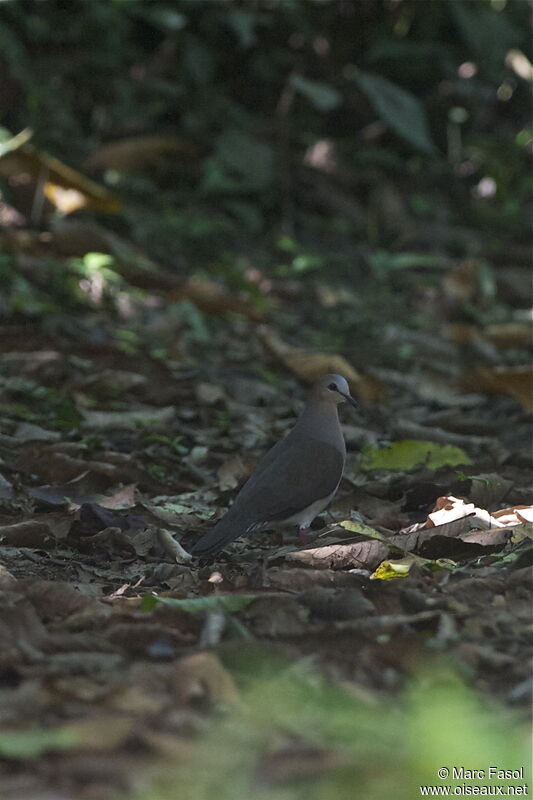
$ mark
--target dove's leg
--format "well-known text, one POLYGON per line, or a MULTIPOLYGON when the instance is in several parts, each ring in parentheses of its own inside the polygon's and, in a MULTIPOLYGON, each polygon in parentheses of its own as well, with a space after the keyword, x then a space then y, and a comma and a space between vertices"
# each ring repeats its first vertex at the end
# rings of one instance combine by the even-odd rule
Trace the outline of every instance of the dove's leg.
POLYGON ((299 528, 298 535, 299 543, 303 545, 308 543, 311 537, 312 539, 312 534, 310 526, 301 526, 299 528))

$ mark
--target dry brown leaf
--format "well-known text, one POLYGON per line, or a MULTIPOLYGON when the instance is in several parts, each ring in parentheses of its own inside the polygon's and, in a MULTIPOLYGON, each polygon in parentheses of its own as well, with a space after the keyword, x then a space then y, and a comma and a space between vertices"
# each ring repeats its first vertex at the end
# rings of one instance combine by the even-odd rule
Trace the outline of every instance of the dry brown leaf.
POLYGON ((444 276, 441 284, 446 304, 453 308, 469 301, 484 305, 491 299, 483 287, 483 263, 478 259, 471 258, 457 261, 454 265, 444 276))
POLYGON ((514 481, 504 477, 496 473, 483 473, 476 476, 476 480, 472 480, 470 487, 468 491, 469 499, 478 506, 486 508, 498 506, 514 485, 514 481))
POLYGON ((478 327, 469 323, 459 322, 454 322, 442 326, 442 333, 445 338, 456 345, 469 345, 472 352, 491 358, 497 358, 497 352, 489 338, 485 336, 482 330, 478 327))
POLYGON ((95 750, 113 750, 124 743, 132 731, 135 722, 134 718, 120 715, 101 714, 101 715, 75 722, 65 724, 56 729, 61 732, 72 736, 72 749, 95 750))
POLYGON ((308 628, 310 611, 294 597, 288 596, 276 596, 271 593, 256 599, 246 611, 243 618, 249 629, 253 631, 254 636, 260 637, 264 636, 274 640, 289 637, 297 637, 304 636, 308 628))
POLYGON ((45 547, 48 542, 53 539, 53 534, 49 526, 43 522, 32 520, 21 522, 9 525, 0 526, 0 543, 13 547, 23 547, 40 548, 45 547))
POLYGON ((146 556, 153 547, 154 541, 155 530, 153 526, 148 527, 140 530, 121 530, 120 528, 111 526, 101 530, 95 535, 82 538, 77 544, 79 550, 83 552, 90 552, 94 550, 114 548, 121 552, 123 549, 132 550, 138 556, 142 558, 146 556))
POLYGON ((147 745, 150 750, 168 759, 172 759, 173 763, 179 760, 183 763, 190 764, 197 755, 197 746, 193 739, 189 742, 179 735, 152 730, 145 728, 140 732, 139 736, 143 743, 147 745))
MULTIPOLYGON (((176 733, 169 733, 153 730, 145 727, 140 731, 135 734, 146 747, 151 751, 163 757, 168 761, 171 759, 173 763, 180 762, 186 764, 192 763, 197 756, 197 744, 194 739, 187 741, 183 737, 176 733)), ((194 722, 191 722, 191 728, 194 728, 194 722)))
POLYGON ((466 389, 478 392, 510 395, 518 401, 528 411, 533 410, 533 368, 529 365, 522 366, 480 367, 472 368, 463 374, 462 382, 466 389))
POLYGON ((93 598, 82 595, 74 586, 63 581, 54 581, 27 579, 19 582, 19 584, 41 618, 47 621, 61 619, 85 610, 98 608, 100 604, 93 598))
MULTIPOLYGON (((48 349, 39 349, 41 350, 2 352, 3 367, 8 374, 19 377, 23 375, 45 383, 49 381, 63 381, 65 373, 65 356, 59 352, 48 349)), ((20 342, 15 343, 20 347, 20 342)))
POLYGON ((199 382, 195 388, 196 399, 203 405, 213 405, 225 398, 225 392, 223 387, 216 384, 205 382, 199 382))
MULTIPOLYGON (((66 483, 54 485, 46 485, 35 487, 29 487, 27 491, 30 496, 41 502, 51 506, 63 506, 69 502, 71 510, 77 510, 81 504, 89 502, 99 502, 106 499, 104 492, 108 490, 111 482, 109 478, 99 473, 85 471, 78 477, 66 483)), ((48 513, 47 520, 51 517, 48 513)))
POLYGON ((41 647, 48 641, 49 635, 37 614, 35 609, 28 599, 18 592, 18 586, 15 587, 16 592, 6 592, 3 596, 0 608, 0 640, 2 644, 0 651, 0 666, 5 667, 23 661, 28 658, 33 659, 40 654, 41 647))
POLYGON ((347 567, 372 569, 388 556, 388 547, 380 541, 371 540, 347 544, 328 545, 321 547, 298 551, 287 554, 286 560, 299 562, 314 568, 335 569, 343 569, 347 567))
POLYGON ((281 591, 302 592, 317 587, 360 588, 362 577, 351 572, 336 571, 325 569, 312 569, 306 566, 287 569, 286 565, 267 568, 265 585, 281 591))
POLYGON ((85 162, 84 167, 88 171, 110 169, 138 171, 164 163, 165 159, 179 153, 188 158, 198 155, 198 149, 191 141, 175 136, 146 135, 128 137, 110 142, 99 146, 85 162))
POLYGON ((533 522, 533 506, 518 505, 512 507, 506 508, 492 513, 492 517, 498 520, 498 525, 509 526, 514 526, 526 522, 533 522))
POLYGON ((210 653, 205 652, 191 655, 181 659, 175 664, 175 677, 178 697, 183 704, 196 706, 200 704, 217 705, 234 705, 238 703, 239 697, 237 689, 231 674, 225 669, 217 657, 210 653))
POLYGON ((119 411, 96 411, 82 409, 81 413, 83 417, 82 428, 101 430, 114 429, 134 429, 147 424, 153 425, 169 423, 175 416, 176 410, 174 406, 157 407, 153 406, 145 406, 137 410, 119 411))
POLYGON ((261 319, 262 313, 247 295, 237 295, 232 293, 222 285, 206 279, 194 277, 184 280, 160 269, 144 258, 142 267, 133 261, 125 262, 115 265, 116 270, 131 284, 147 291, 164 293, 171 301, 188 300, 202 310, 208 313, 220 313, 231 312, 240 314, 254 320, 261 319))
POLYGON ((521 322, 515 322, 501 323, 489 325, 482 329, 483 335, 493 344, 501 348, 514 347, 526 347, 530 345, 533 337, 533 325, 531 321, 525 321, 521 322))
MULTIPOLYGON (((158 696, 153 692, 148 692, 143 686, 133 682, 134 676, 130 675, 127 683, 119 685, 116 689, 107 699, 107 705, 115 710, 124 712, 138 716, 145 714, 156 714, 161 712, 167 704, 168 700, 166 696, 162 693, 158 696)), ((136 626, 131 626, 130 634, 136 635, 136 626)))
POLYGON ((74 257, 82 257, 89 252, 99 252, 118 256, 119 244, 123 253, 133 251, 129 244, 93 221, 82 220, 77 218, 69 219, 59 219, 53 226, 52 239, 53 248, 63 256, 74 257))
POLYGON ((66 453, 54 451, 51 448, 30 444, 22 448, 12 462, 12 466, 19 471, 28 474, 35 474, 48 481, 55 484, 65 484, 76 479, 89 472, 103 476, 108 480, 116 485, 119 480, 119 470, 115 465, 96 461, 85 461, 79 458, 75 458, 66 453))
POLYGON ((440 535, 435 531, 439 529, 433 529, 425 538, 421 538, 415 551, 420 555, 431 560, 448 559, 455 561, 472 558, 501 548, 508 538, 508 534, 504 531, 503 535, 493 532, 484 538, 485 531, 477 531, 477 536, 470 539, 465 535, 454 537, 440 535))
POLYGON ((273 787, 279 785, 284 786, 291 781, 315 779, 333 771, 345 769, 353 764, 353 755, 323 748, 311 743, 301 741, 291 743, 286 746, 270 752, 263 755, 256 769, 255 777, 260 787, 273 787))
POLYGON ((509 539, 514 529, 523 523, 519 515, 521 510, 525 518, 533 515, 533 507, 528 506, 505 509, 491 513, 454 496, 445 496, 437 499, 434 510, 423 525, 415 526, 400 534, 389 539, 390 544, 407 551, 416 551, 432 557, 463 557, 462 547, 447 543, 445 539, 460 540, 467 545, 480 545, 486 547, 494 547, 504 545, 509 539), (433 552, 437 548, 438 552, 433 552))
POLYGON ((64 214, 85 208, 102 213, 112 214, 120 212, 121 203, 117 196, 105 188, 43 151, 38 150, 29 144, 23 144, 20 148, 9 151, 0 157, 0 174, 8 177, 26 175, 36 183, 36 190, 42 184, 44 196, 64 214))
POLYGON ((481 523, 483 527, 490 527, 492 522, 490 513, 485 510, 477 508, 473 503, 465 503, 464 499, 455 497, 450 495, 437 498, 435 502, 434 510, 429 514, 424 525, 425 528, 437 526, 467 517, 475 517, 476 521, 481 523))
POLYGON ((5 566, 0 564, 0 591, 2 592, 15 591, 18 584, 18 579, 9 572, 5 566))
POLYGON ((504 528, 497 527, 481 531, 473 531, 461 534, 458 538, 467 543, 474 543, 486 546, 505 545, 511 536, 511 531, 504 528))
POLYGON ((233 294, 217 283, 198 278, 191 278, 176 287, 173 287, 169 294, 170 298, 174 300, 188 299, 200 309, 210 313, 234 312, 256 320, 262 318, 262 312, 245 296, 240 296, 233 294))
POLYGON ((298 595, 298 601, 311 611, 314 617, 325 619, 353 619, 359 617, 366 617, 376 613, 375 605, 363 594, 360 588, 352 586, 348 588, 341 588, 331 585, 327 587, 316 585, 298 595))
POLYGON ((365 403, 382 402, 386 397, 386 391, 380 382, 370 376, 361 374, 341 355, 315 351, 307 351, 301 348, 288 345, 266 326, 261 326, 258 332, 263 345, 291 371, 307 382, 313 382, 322 375, 328 373, 340 374, 346 378, 350 385, 351 392, 365 403))
POLYGON ((223 463, 217 470, 218 484, 221 491, 225 491, 233 489, 240 485, 251 474, 252 460, 247 458, 243 459, 241 455, 234 455, 223 463))
POLYGON ((317 297, 322 306, 326 308, 334 308, 342 305, 353 306, 356 301, 357 303, 357 295, 353 292, 345 288, 333 288, 326 284, 318 284, 315 289, 317 297))
MULTIPOLYGON (((440 537, 457 538, 462 535, 475 528, 477 531, 480 527, 480 523, 475 520, 473 515, 452 520, 433 527, 427 527, 420 525, 415 525, 400 533, 387 539, 391 546, 394 546, 406 552, 416 552, 421 547, 435 537, 440 537)), ((486 523, 486 530, 490 526, 486 523)))
POLYGON ((13 436, 19 443, 23 443, 39 441, 57 441, 61 439, 61 434, 56 431, 50 431, 32 423, 23 422, 18 424, 13 436))
POLYGON ((99 505, 105 508, 112 509, 129 508, 135 506, 135 492, 137 484, 131 483, 119 489, 114 493, 98 500, 99 505))
POLYGON ((445 496, 437 498, 433 512, 429 514, 423 527, 427 528, 447 523, 467 517, 471 526, 475 525, 482 528, 498 527, 499 528, 515 526, 525 522, 533 521, 533 506, 519 505, 499 510, 491 513, 476 506, 472 503, 466 503, 463 499, 450 496, 445 496))
POLYGON ((0 500, 11 499, 13 495, 13 484, 6 479, 1 473, 0 476, 0 500))

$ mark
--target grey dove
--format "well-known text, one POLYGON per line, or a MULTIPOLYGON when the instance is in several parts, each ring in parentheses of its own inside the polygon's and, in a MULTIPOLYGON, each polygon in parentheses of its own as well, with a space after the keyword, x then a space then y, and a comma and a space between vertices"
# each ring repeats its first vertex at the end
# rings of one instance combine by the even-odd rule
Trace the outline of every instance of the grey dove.
POLYGON ((241 489, 225 516, 195 544, 192 551, 194 555, 213 554, 238 537, 272 523, 298 524, 301 539, 315 517, 323 511, 333 498, 341 480, 346 456, 346 447, 339 420, 337 406, 345 401, 358 406, 350 394, 348 383, 344 377, 334 374, 326 374, 319 379, 313 389, 308 402, 289 434, 274 445, 260 461, 255 471, 241 489))

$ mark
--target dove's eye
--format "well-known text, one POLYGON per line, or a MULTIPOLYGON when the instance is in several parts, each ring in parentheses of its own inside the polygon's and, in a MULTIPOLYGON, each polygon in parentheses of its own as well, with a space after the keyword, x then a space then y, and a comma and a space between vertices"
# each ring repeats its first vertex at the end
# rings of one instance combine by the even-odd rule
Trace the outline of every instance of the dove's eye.
POLYGON ((337 387, 335 383, 331 383, 328 385, 328 389, 334 391, 338 391, 337 387))

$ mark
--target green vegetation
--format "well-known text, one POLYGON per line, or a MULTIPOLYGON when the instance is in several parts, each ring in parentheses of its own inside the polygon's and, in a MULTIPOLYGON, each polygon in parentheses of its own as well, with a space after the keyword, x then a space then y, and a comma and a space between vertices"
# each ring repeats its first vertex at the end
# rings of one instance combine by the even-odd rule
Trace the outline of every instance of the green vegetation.
POLYGON ((363 448, 361 452, 361 468, 367 471, 377 469, 382 469, 398 471, 406 471, 420 464, 424 464, 433 470, 445 466, 453 466, 470 463, 470 457, 460 448, 450 445, 440 445, 433 442, 415 441, 396 441, 384 449, 379 449, 368 446, 363 448))
POLYGON ((260 682, 249 677, 241 709, 226 712, 224 718, 212 724, 210 732, 193 760, 168 769, 168 775, 156 783, 158 787, 142 794, 150 800, 166 800, 175 796, 175 784, 179 783, 181 796, 193 800, 247 800, 254 793, 267 800, 352 800, 354 795, 374 800, 390 797, 407 800, 420 796, 420 785, 459 786, 464 782, 480 786, 528 784, 529 780, 528 734, 510 714, 503 716, 461 684, 451 671, 436 661, 432 668, 420 674, 405 695, 384 701, 372 696, 358 697, 356 687, 340 689, 326 683, 305 664, 282 670, 264 653, 261 663, 248 663, 253 674, 262 673, 260 682), (452 766, 471 765, 470 770, 505 764, 507 769, 524 767, 524 778, 510 781, 489 779, 466 781, 452 778, 452 766), (440 779, 436 771, 444 766, 450 768, 450 779, 440 779))
POLYGON ((276 0, 271 3, 117 0, 50 0, 46 2, 4 2, 0 11, 0 40, 3 61, 11 77, 9 106, 3 108, 2 124, 13 133, 31 127, 34 143, 73 164, 88 158, 95 174, 127 201, 122 217, 135 240, 167 265, 186 254, 206 264, 248 256, 257 268, 271 267, 274 243, 296 242, 292 268, 298 274, 337 264, 341 275, 374 263, 373 249, 390 246, 407 216, 434 225, 459 225, 472 229, 444 246, 476 255, 481 249, 502 252, 506 237, 520 235, 526 225, 529 184, 526 165, 530 147, 528 65, 528 5, 520 0, 443 0, 349 3, 276 0), (317 175, 336 175, 335 162, 342 161, 345 183, 368 208, 369 215, 317 175), (408 191, 408 207, 399 207, 389 181, 408 191), (108 141, 118 144, 114 152, 94 149, 108 141))

